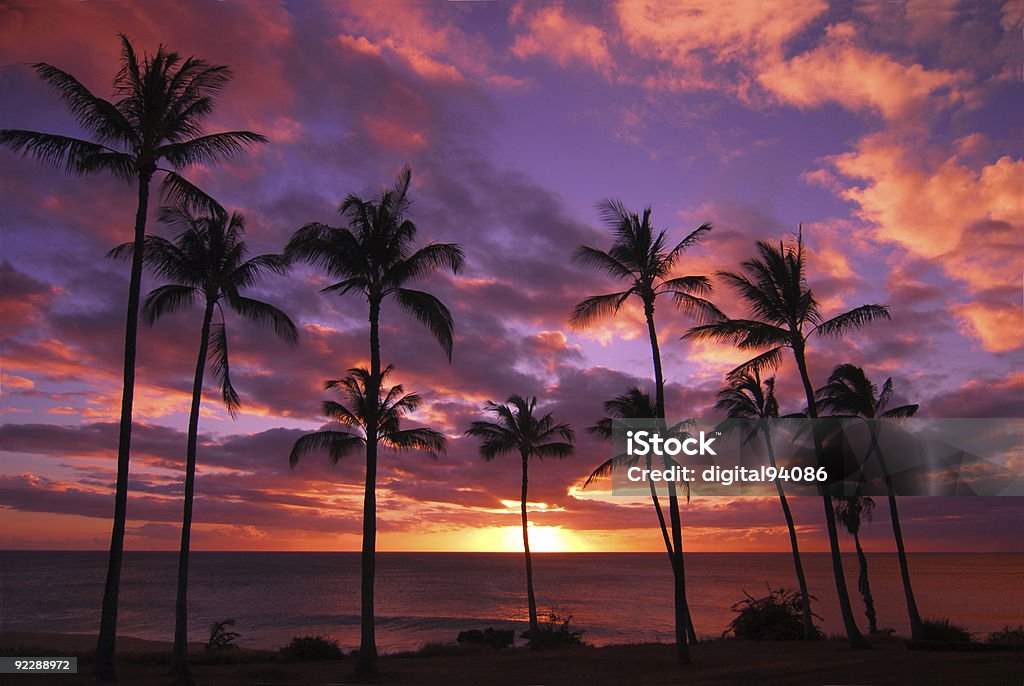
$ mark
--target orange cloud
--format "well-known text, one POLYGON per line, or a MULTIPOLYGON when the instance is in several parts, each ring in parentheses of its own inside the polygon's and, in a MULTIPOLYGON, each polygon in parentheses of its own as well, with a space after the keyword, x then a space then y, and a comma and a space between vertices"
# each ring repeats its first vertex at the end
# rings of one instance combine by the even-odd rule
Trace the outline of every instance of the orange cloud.
POLYGON ((828 8, 824 0, 805 0, 801 2, 774 0, 757 3, 735 3, 706 0, 699 2, 663 2, 659 0, 621 0, 615 7, 623 39, 633 52, 641 56, 666 62, 678 70, 669 77, 656 77, 645 82, 650 86, 671 86, 683 88, 737 87, 737 84, 714 83, 703 76, 703 63, 709 53, 714 63, 741 62, 753 65, 763 61, 780 59, 785 44, 828 8))
POLYGON ((512 10, 510 24, 525 26, 525 31, 517 35, 511 49, 512 53, 521 59, 539 55, 549 57, 561 66, 577 63, 581 63, 607 75, 613 66, 613 60, 608 48, 604 31, 567 15, 563 7, 551 6, 532 13, 526 13, 520 5, 512 10))
POLYGON ((790 60, 768 63, 757 77, 759 83, 782 102, 802 108, 816 107, 835 102, 852 111, 870 111, 879 113, 888 120, 902 119, 921 112, 922 108, 956 104, 965 97, 964 90, 971 77, 967 72, 952 72, 941 70, 928 70, 917 64, 905 65, 886 55, 867 50, 857 43, 857 28, 849 22, 829 26, 823 44, 790 60))

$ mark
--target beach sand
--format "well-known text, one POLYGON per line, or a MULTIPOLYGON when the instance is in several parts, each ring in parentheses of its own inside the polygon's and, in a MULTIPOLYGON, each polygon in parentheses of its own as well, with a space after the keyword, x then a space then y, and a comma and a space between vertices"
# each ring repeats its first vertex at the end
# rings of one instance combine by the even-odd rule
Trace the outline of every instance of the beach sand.
MULTIPOLYGON (((354 657, 334 662, 280 662, 270 652, 240 651, 237 664, 211 664, 198 646, 194 671, 199 686, 255 686, 259 685, 318 686, 363 683, 424 686, 462 684, 485 686, 663 684, 711 685, 722 684, 802 685, 807 684, 955 684, 1020 686, 1024 681, 1024 652, 955 652, 908 650, 902 641, 883 641, 862 652, 851 650, 840 640, 815 643, 714 641, 692 646, 693 665, 674 665, 674 646, 666 644, 628 645, 540 652, 519 649, 502 651, 457 651, 435 656, 382 656, 379 677, 361 681, 353 677, 354 657)), ((0 633, 0 653, 6 656, 79 656, 79 675, 0 676, 3 684, 92 684, 90 672, 95 641, 92 635, 0 633)), ((168 644, 123 637, 119 639, 121 684, 144 686, 167 684, 168 644)))

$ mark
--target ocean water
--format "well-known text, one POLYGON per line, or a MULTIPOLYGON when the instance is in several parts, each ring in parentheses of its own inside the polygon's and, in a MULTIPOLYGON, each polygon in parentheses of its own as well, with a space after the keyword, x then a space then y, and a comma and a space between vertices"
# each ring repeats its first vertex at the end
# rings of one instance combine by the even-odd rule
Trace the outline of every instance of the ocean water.
MULTIPOLYGON (((359 645, 359 553, 227 553, 197 552, 192 555, 190 639, 205 642, 211 622, 234 617, 243 646, 277 648, 296 635, 320 634, 336 638, 346 650, 359 645)), ((379 650, 386 652, 417 648, 430 641, 453 641, 460 630, 491 627, 526 628, 525 574, 522 555, 491 553, 381 553, 377 565, 377 636, 379 650)), ((572 615, 572 625, 585 631, 584 640, 595 645, 674 640, 671 571, 665 554, 571 553, 533 555, 538 608, 572 615)), ((6 552, 0 552, 0 631, 97 632, 106 561, 105 552, 6 552)), ((911 554, 910 565, 917 601, 923 616, 948 618, 981 635, 1024 620, 1024 554, 911 554)), ((732 618, 731 606, 747 592, 760 597, 768 587, 797 587, 788 553, 699 553, 687 555, 688 592, 697 633, 703 637, 719 636, 732 618)), ((176 552, 128 552, 123 571, 118 633, 149 639, 172 640, 176 552)), ((908 627, 896 555, 869 554, 869 574, 880 626, 907 633, 908 627)), ((803 559, 811 592, 819 598, 814 607, 827 634, 842 632, 828 554, 807 554, 803 559)), ((863 604, 856 590, 856 561, 853 555, 843 558, 857 620, 864 626, 863 604)))

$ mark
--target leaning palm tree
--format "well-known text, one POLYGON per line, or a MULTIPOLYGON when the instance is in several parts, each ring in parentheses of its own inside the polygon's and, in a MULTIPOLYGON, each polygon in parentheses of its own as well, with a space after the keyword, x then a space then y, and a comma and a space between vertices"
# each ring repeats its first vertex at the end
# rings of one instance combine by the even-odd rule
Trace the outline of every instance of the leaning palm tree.
MULTIPOLYGON (((585 430, 590 434, 605 441, 612 441, 616 423, 624 419, 650 419, 656 417, 657 410, 654 402, 649 393, 637 387, 632 387, 626 393, 604 402, 604 408, 607 415, 585 430)), ((631 466, 639 460, 639 456, 624 454, 613 456, 594 469, 583 484, 584 489, 597 479, 608 477, 616 467, 631 466)), ((649 480, 650 492, 666 548, 671 558, 672 552, 671 540, 654 482, 649 480)), ((652 466, 652 456, 649 452, 646 458, 646 466, 649 470, 652 466)))
MULTIPOLYGON (((408 195, 412 172, 405 166, 392 187, 368 201, 350 193, 338 209, 348 226, 339 228, 313 222, 298 230, 288 243, 285 254, 291 259, 304 261, 325 270, 329 276, 340 280, 320 292, 339 294, 361 294, 368 302, 369 318, 370 365, 367 390, 369 397, 380 396, 381 364, 379 325, 382 302, 389 297, 424 324, 445 351, 450 362, 453 342, 453 322, 449 311, 439 299, 428 293, 407 287, 410 282, 443 268, 458 273, 464 261, 462 248, 457 244, 433 243, 414 250, 417 227, 406 215, 410 202, 408 195)), ((366 474, 361 562, 361 635, 357 672, 365 674, 376 671, 377 655, 374 620, 374 591, 376 524, 376 479, 378 434, 375 403, 367 405, 366 474)))
MULTIPOLYGON (((166 315, 188 309, 199 300, 204 308, 188 428, 182 528, 179 554, 174 639, 171 670, 177 684, 193 683, 187 660, 188 578, 190 543, 197 455, 198 426, 205 369, 209 362, 220 383, 222 400, 233 418, 240 407, 239 397, 231 383, 224 305, 252 323, 272 326, 276 334, 288 343, 298 343, 298 331, 286 313, 267 303, 243 296, 244 290, 255 285, 269 273, 284 274, 289 266, 281 255, 262 255, 246 259, 247 247, 244 241, 244 217, 219 210, 210 216, 193 216, 186 207, 168 207, 161 210, 160 221, 179 232, 174 242, 152 235, 145 238, 143 262, 161 279, 167 282, 147 295, 142 310, 149 324, 166 315), (214 317, 219 311, 221 321, 214 323, 214 317)), ((135 244, 126 243, 111 251, 114 257, 132 258, 135 244)))
POLYGON ((528 485, 528 465, 530 458, 564 458, 573 455, 574 430, 567 424, 555 424, 550 412, 538 418, 534 414, 537 403, 536 397, 525 398, 513 394, 503 405, 489 400, 483 408, 485 412, 494 415, 497 421, 474 421, 465 434, 481 439, 480 454, 487 462, 507 453, 518 453, 522 461, 521 510, 521 519, 526 568, 528 608, 531 635, 535 636, 538 629, 538 623, 528 531, 527 505, 528 485))
MULTIPOLYGON (((674 246, 667 244, 666 230, 656 231, 651 224, 651 208, 646 208, 641 215, 629 212, 620 201, 607 199, 597 205, 602 219, 614 236, 613 246, 607 251, 582 245, 574 255, 577 262, 605 273, 628 286, 625 290, 585 298, 574 309, 569 322, 575 328, 584 328, 604 317, 616 313, 633 296, 641 301, 649 335, 655 379, 655 418, 665 419, 665 395, 663 370, 654 316, 657 296, 670 296, 678 309, 706 321, 715 320, 722 316, 716 307, 703 297, 712 291, 710 281, 706 276, 671 277, 672 273, 682 253, 688 248, 698 244, 711 230, 710 224, 703 224, 674 246)), ((673 482, 669 482, 668 488, 675 598, 677 659, 682 664, 690 661, 686 627, 690 624, 685 585, 685 569, 682 546, 682 532, 677 491, 673 482)))
MULTIPOLYGON (((654 401, 647 392, 633 386, 626 393, 604 402, 604 408, 607 416, 599 420, 592 426, 587 428, 588 433, 605 441, 612 441, 616 431, 616 424, 624 420, 652 419, 657 413, 654 401)), ((633 466, 640 460, 639 456, 622 453, 612 456, 600 465, 588 476, 583 485, 584 490, 596 479, 605 478, 611 475, 614 469, 633 466)), ((651 499, 670 561, 674 565, 673 549, 670 536, 654 480, 648 480, 651 499)), ((691 617, 687 615, 687 634, 691 642, 696 642, 696 636, 691 617)), ((670 428, 660 426, 664 435, 670 435, 682 431, 684 422, 670 428)), ((645 467, 651 470, 653 457, 649 452, 645 458, 645 467)), ((689 498, 689 484, 685 485, 689 498)))
MULTIPOLYGON (((882 305, 863 305, 828 319, 823 318, 817 301, 806 280, 805 254, 801 231, 792 243, 775 246, 765 241, 757 242, 759 257, 747 260, 742 264, 744 273, 718 272, 718 276, 730 286, 747 305, 750 315, 747 319, 726 319, 692 328, 683 338, 691 340, 710 340, 732 343, 742 350, 763 351, 729 373, 734 378, 746 371, 780 366, 788 349, 792 354, 804 388, 808 417, 817 420, 818 412, 805 354, 811 337, 838 337, 877 319, 889 319, 889 307, 882 305)), ((832 501, 825 489, 821 489, 835 580, 840 608, 849 642, 856 647, 866 647, 867 643, 857 627, 853 616, 843 570, 832 501)), ((824 454, 820 432, 816 429, 813 433, 818 466, 824 466, 824 454)))
POLYGON ((870 451, 877 457, 886 486, 893 532, 897 550, 911 630, 911 638, 918 639, 921 633, 921 621, 911 583, 908 562, 902 533, 893 481, 883 452, 879 444, 877 419, 899 420, 913 416, 919 408, 917 403, 886 409, 893 391, 893 381, 891 377, 884 382, 881 391, 868 378, 862 368, 848 363, 835 367, 826 385, 817 391, 817 401, 821 410, 840 416, 860 417, 867 420, 870 437, 870 451))
MULTIPOLYGON (((754 369, 731 378, 728 386, 719 392, 715 409, 726 413, 731 420, 742 420, 753 425, 743 429, 750 431, 745 440, 752 440, 758 433, 762 434, 771 468, 777 466, 771 432, 771 420, 779 417, 779 407, 775 395, 775 378, 771 377, 762 382, 759 371, 754 369)), ((775 484, 788 529, 795 570, 801 595, 804 640, 814 640, 819 635, 814 626, 809 593, 800 555, 794 520, 781 480, 775 478, 775 484)))
POLYGON ((854 539, 859 566, 858 587, 865 605, 865 614, 868 620, 869 632, 873 634, 877 633, 877 618, 869 582, 867 559, 860 542, 859 533, 863 519, 872 520, 875 503, 870 497, 862 496, 844 496, 835 498, 835 515, 837 523, 843 526, 854 539))
POLYGON ((202 124, 214 109, 214 98, 231 77, 230 69, 192 57, 184 59, 160 45, 155 55, 139 58, 130 40, 121 33, 121 68, 113 80, 114 101, 99 98, 69 73, 43 62, 31 65, 38 75, 56 90, 91 140, 25 130, 0 129, 0 144, 76 175, 105 172, 137 186, 138 196, 134 227, 135 252, 132 260, 125 329, 123 385, 120 421, 114 516, 95 667, 99 680, 116 680, 115 654, 118 598, 125 531, 139 302, 141 297, 142 258, 151 182, 157 173, 164 173, 162 189, 169 201, 187 201, 209 207, 210 199, 175 171, 196 163, 211 164, 241 152, 248 146, 267 141, 264 136, 244 130, 204 135, 202 124), (159 166, 165 161, 170 168, 159 166))

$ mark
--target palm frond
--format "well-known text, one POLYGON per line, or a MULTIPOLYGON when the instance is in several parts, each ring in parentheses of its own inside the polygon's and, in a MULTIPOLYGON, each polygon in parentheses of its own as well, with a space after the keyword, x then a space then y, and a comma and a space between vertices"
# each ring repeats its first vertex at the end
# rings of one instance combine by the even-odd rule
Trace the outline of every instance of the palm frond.
POLYGON ((210 338, 210 355, 212 359, 213 370, 221 386, 221 393, 224 404, 232 418, 236 417, 240 407, 240 399, 230 380, 230 369, 229 354, 226 327, 222 321, 212 324, 210 338))
POLYGON ((882 305, 863 305, 854 309, 841 314, 819 324, 812 331, 822 336, 839 336, 863 326, 867 323, 880 319, 886 320, 891 319, 888 306, 882 305))
POLYGON ((574 329, 582 329, 607 316, 616 313, 634 291, 631 289, 623 292, 591 296, 586 298, 576 305, 570 316, 570 326, 574 329))
POLYGON ((214 216, 227 215, 226 210, 211 196, 194 184, 178 173, 173 171, 166 171, 160 187, 160 194, 166 204, 185 208, 194 213, 214 216))
POLYGON ((399 451, 416 450, 427 452, 432 458, 436 459, 437 453, 446 451, 446 438, 443 433, 427 428, 415 428, 390 432, 384 437, 388 446, 399 451))
POLYGON ((339 431, 323 430, 305 435, 297 439, 289 455, 289 464, 293 469, 302 457, 312 453, 327 451, 329 459, 335 465, 339 460, 361 449, 365 442, 361 437, 346 431, 339 431))
POLYGON ((143 312, 146 322, 150 325, 154 324, 156 320, 166 315, 185 310, 192 306, 199 295, 199 291, 196 287, 174 284, 168 284, 154 289, 146 296, 143 307, 143 312))
POLYGON ((249 321, 261 326, 271 326, 277 336, 287 343, 294 345, 298 343, 299 333, 295 325, 286 313, 269 303, 241 296, 236 295, 228 298, 228 302, 231 308, 249 321))
POLYGON ((248 131, 231 131, 205 135, 179 142, 166 144, 157 149, 156 154, 165 159, 178 169, 197 164, 214 164, 223 159, 235 156, 253 147, 257 144, 268 142, 266 136, 248 131))
POLYGON ((453 332, 454 324, 449 310, 437 297, 425 292, 403 288, 398 288, 394 294, 396 302, 405 310, 418 319, 432 334, 445 351, 451 362, 453 342, 453 332))

